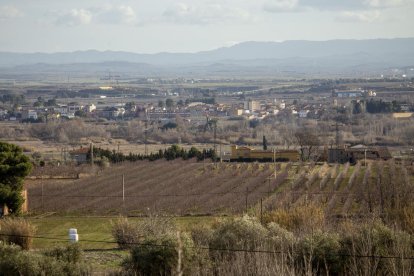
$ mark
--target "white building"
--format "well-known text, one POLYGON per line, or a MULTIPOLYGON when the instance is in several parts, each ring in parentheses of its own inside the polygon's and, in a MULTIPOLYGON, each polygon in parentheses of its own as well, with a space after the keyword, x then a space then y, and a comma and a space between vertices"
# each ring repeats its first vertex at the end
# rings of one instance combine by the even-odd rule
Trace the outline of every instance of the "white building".
POLYGON ((75 113, 76 111, 80 111, 84 109, 84 106, 82 105, 70 105, 66 108, 68 108, 68 113, 75 113))
POLYGON ((305 118, 307 117, 309 112, 311 111, 308 110, 301 110, 298 112, 299 118, 305 118))
POLYGON ((59 105, 58 107, 54 107, 53 110, 58 113, 60 114, 64 114, 68 113, 68 107, 65 105, 59 105))
POLYGON ((89 104, 84 107, 85 112, 90 113, 96 110, 96 106, 93 104, 89 104))
POLYGON ((259 101, 257 101, 249 100, 244 103, 244 109, 249 110, 254 112, 255 111, 259 111, 261 110, 261 106, 259 101))
POLYGON ((38 115, 36 111, 34 110, 24 110, 22 113, 22 119, 24 120, 29 119, 36 120, 38 119, 38 115))

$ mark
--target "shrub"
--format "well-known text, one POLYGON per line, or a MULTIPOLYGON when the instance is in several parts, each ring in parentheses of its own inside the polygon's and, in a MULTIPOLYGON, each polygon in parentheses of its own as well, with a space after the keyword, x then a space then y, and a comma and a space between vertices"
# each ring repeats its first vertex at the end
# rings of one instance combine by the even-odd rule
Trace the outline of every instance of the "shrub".
POLYGON ((130 248, 134 247, 134 244, 140 243, 143 239, 149 236, 161 236, 168 233, 176 232, 176 227, 170 220, 166 218, 158 217, 154 216, 154 217, 145 218, 140 221, 132 223, 126 218, 120 217, 112 226, 112 234, 117 243, 120 248, 130 248))
POLYGON ((201 268, 206 269, 211 267, 211 264, 209 251, 204 248, 208 248, 213 234, 213 230, 209 226, 201 225, 197 225, 191 229, 191 237, 196 247, 197 262, 198 262, 197 266, 201 268))
POLYGON ((22 251, 17 245, 8 245, 0 242, 0 275, 22 276, 61 275, 69 275, 73 276, 80 275, 90 275, 91 273, 89 267, 81 263, 74 263, 66 262, 62 260, 58 260, 55 258, 32 252, 26 251, 22 251))
POLYGON ((191 238, 187 233, 181 233, 178 238, 176 225, 170 219, 159 217, 149 217, 138 222, 132 223, 125 218, 120 218, 114 223, 112 232, 115 239, 121 248, 131 248, 131 255, 124 261, 123 266, 125 273, 144 275, 171 275, 177 266, 182 268, 178 270, 185 271, 188 275, 195 262, 201 263, 197 258, 197 253, 194 247, 194 244, 191 238))
POLYGON ((296 239, 293 233, 283 228, 276 223, 272 222, 267 225, 268 232, 269 230, 269 235, 270 239, 272 242, 273 247, 277 248, 277 250, 281 250, 284 251, 295 246, 296 242, 296 239))
POLYGON ((191 236, 196 245, 201 246, 208 246, 210 242, 213 232, 213 230, 209 227, 207 227, 203 225, 204 226, 196 226, 191 229, 191 236))
POLYGON ((119 247, 122 249, 130 248, 134 245, 133 244, 138 242, 139 232, 139 228, 135 225, 130 223, 127 218, 120 217, 112 226, 112 234, 119 247))
POLYGON ((35 233, 35 227, 33 226, 27 221, 23 219, 16 219, 18 218, 12 219, 8 218, 0 221, 0 227, 1 239, 6 242, 15 244, 26 250, 30 249, 32 244, 33 237, 35 233))
POLYGON ((133 227, 136 239, 140 242, 130 245, 131 249, 131 255, 124 261, 123 266, 127 273, 142 275, 170 275, 180 271, 186 275, 190 274, 194 263, 198 262, 197 257, 197 253, 195 249, 193 241, 188 233, 183 233, 179 234, 175 226, 168 220, 161 218, 152 217, 136 223, 133 227))
POLYGON ((199 230, 192 235, 198 240, 210 239, 210 253, 211 263, 205 263, 201 264, 202 275, 287 275, 293 275, 294 271, 291 265, 291 253, 295 240, 293 234, 274 223, 269 224, 266 228, 254 218, 246 216, 242 217, 218 221, 211 231, 203 231, 199 230), (270 254, 259 252, 254 252, 254 250, 274 250, 278 252, 282 251, 287 254, 270 254), (238 251, 238 249, 247 251, 248 252, 238 251), (231 250, 236 248, 236 251, 231 250))
POLYGON ((95 161, 93 162, 101 168, 109 168, 110 166, 110 162, 108 158, 104 156, 103 158, 102 156, 102 158, 95 161))
POLYGON ((375 275, 382 274, 386 275, 390 274, 399 275, 412 275, 413 271, 413 261, 400 258, 401 257, 413 256, 414 252, 410 235, 404 232, 391 229, 378 220, 374 220, 373 222, 355 226, 350 230, 344 232, 342 244, 343 250, 347 255, 380 256, 395 256, 398 258, 366 258, 350 257, 348 265, 348 270, 353 274, 375 275))
POLYGON ((152 238, 144 240, 145 245, 132 247, 131 256, 122 264, 127 271, 139 273, 143 275, 171 275, 177 264, 177 255, 174 240, 165 237, 159 240, 152 238))
POLYGON ((325 222, 325 215, 324 210, 320 207, 316 205, 312 204, 308 204, 290 208, 292 209, 279 209, 268 213, 264 215, 264 221, 267 223, 274 222, 282 227, 291 231, 301 231, 314 230, 321 229, 325 222))
POLYGON ((234 252, 228 251, 230 252, 223 251, 224 249, 251 250, 262 248, 267 244, 268 238, 268 232, 266 228, 262 226, 260 222, 256 219, 248 216, 244 216, 238 218, 226 219, 219 222, 214 227, 209 246, 214 249, 218 249, 220 250, 210 252, 213 258, 223 258, 227 257, 231 258, 235 255, 234 252))
POLYGON ((196 260, 196 256, 193 243, 190 237, 186 233, 181 233, 179 241, 178 236, 170 234, 159 237, 149 237, 145 239, 142 244, 134 247, 131 251, 131 255, 128 259, 124 261, 123 265, 126 271, 137 273, 140 275, 171 275, 179 271, 183 271, 185 275, 189 275, 192 268, 192 263, 196 260))
POLYGON ((305 274, 310 272, 319 275, 329 275, 331 274, 336 275, 342 272, 346 258, 340 254, 341 245, 339 235, 335 233, 323 232, 319 230, 315 232, 305 236, 299 241, 297 251, 296 264, 301 271, 305 274))
POLYGON ((76 263, 81 262, 83 256, 82 255, 82 251, 79 246, 78 244, 70 244, 69 246, 63 247, 58 247, 54 248, 51 250, 44 253, 46 257, 47 256, 55 258, 57 260, 66 262, 71 263, 76 263))

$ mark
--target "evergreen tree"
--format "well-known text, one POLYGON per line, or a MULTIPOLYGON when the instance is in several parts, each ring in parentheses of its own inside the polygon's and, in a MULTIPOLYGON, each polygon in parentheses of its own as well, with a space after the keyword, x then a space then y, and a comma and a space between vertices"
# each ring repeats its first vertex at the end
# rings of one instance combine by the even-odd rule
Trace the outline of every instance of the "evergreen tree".
POLYGON ((0 142, 0 207, 5 205, 8 207, 11 214, 19 214, 21 211, 21 207, 24 202, 24 199, 22 195, 24 178, 30 173, 32 166, 27 156, 23 154, 22 149, 16 145, 0 142))

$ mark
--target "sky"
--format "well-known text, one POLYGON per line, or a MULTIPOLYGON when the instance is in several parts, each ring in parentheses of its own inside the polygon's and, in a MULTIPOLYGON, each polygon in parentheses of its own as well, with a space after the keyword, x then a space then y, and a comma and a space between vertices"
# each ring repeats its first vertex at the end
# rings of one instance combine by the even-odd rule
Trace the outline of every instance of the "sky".
POLYGON ((338 39, 358 39, 414 37, 414 0, 191 0, 175 1, 167 0, 0 0, 0 51, 21 52, 61 52, 93 49, 98 50, 126 51, 140 53, 175 52, 196 52, 230 46, 245 41, 325 40, 338 39))

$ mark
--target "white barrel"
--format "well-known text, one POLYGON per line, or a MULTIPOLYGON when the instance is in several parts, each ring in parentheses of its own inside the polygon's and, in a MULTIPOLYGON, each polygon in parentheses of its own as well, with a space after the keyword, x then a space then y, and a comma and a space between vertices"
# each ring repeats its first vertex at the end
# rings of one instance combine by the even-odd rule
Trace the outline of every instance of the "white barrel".
POLYGON ((78 242, 79 238, 77 233, 77 229, 75 228, 70 228, 69 231, 69 241, 72 243, 78 242))
POLYGON ((78 234, 69 234, 69 240, 71 243, 75 243, 79 241, 79 239, 78 234))

